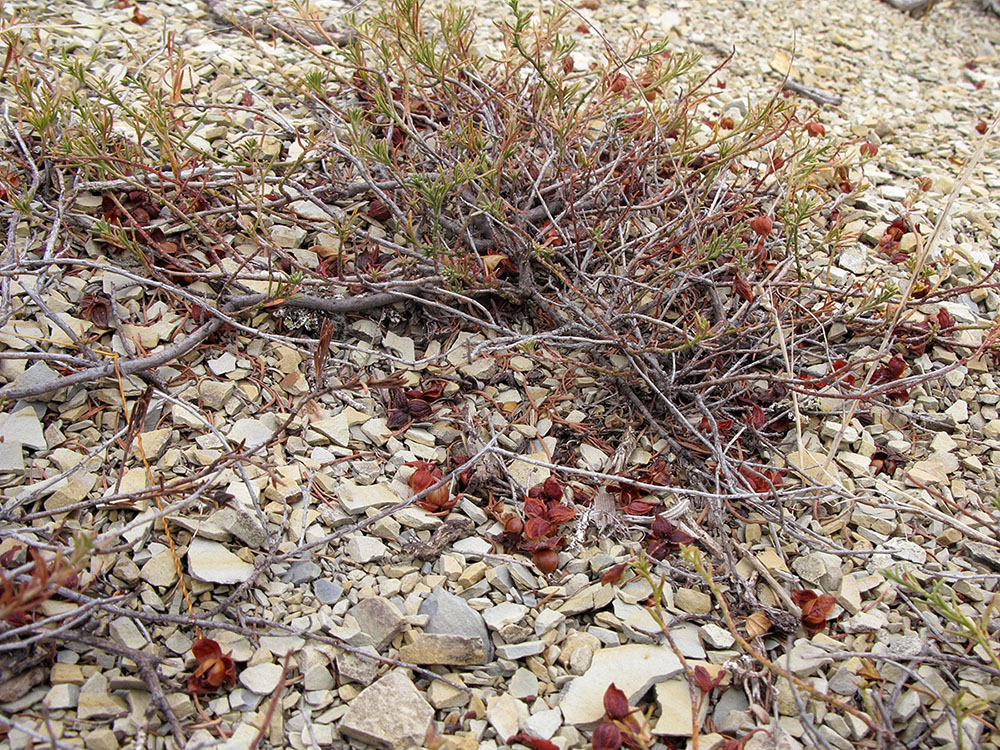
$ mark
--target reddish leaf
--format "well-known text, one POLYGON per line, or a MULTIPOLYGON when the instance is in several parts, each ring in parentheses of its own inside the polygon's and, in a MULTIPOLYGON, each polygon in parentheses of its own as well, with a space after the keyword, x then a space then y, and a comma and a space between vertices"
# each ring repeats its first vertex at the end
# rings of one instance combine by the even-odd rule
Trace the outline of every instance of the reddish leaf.
POLYGON ((726 674, 725 670, 720 670, 714 678, 704 666, 698 665, 693 669, 693 677, 696 684, 703 693, 708 693, 720 685, 726 674))
POLYGON ((819 595, 815 592, 810 590, 792 590, 791 599, 802 609, 801 621, 806 632, 812 635, 824 631, 827 617, 832 610, 836 602, 834 597, 827 594, 819 595))
POLYGON ((602 585, 617 584, 622 580, 624 573, 629 563, 620 563, 613 566, 604 571, 601 577, 601 581, 602 585))
POLYGON ((393 431, 399 430, 411 423, 413 418, 405 411, 401 409, 397 409, 389 412, 387 417, 386 424, 388 428, 393 431))
POLYGON ((659 514, 653 518, 650 531, 655 537, 663 538, 670 534, 675 529, 674 525, 661 514, 659 514))
POLYGON ((536 516, 531 518, 524 524, 523 535, 529 539, 540 539, 549 533, 552 529, 552 525, 545 517, 536 516))
POLYGON ((878 145, 872 142, 866 142, 860 147, 860 151, 861 155, 870 158, 875 156, 878 152, 878 145))
POLYGON ((645 502, 637 501, 633 501, 623 508, 624 512, 631 515, 648 515, 656 506, 645 502))
POLYGON ((520 732, 507 739, 507 744, 511 745, 517 742, 528 746, 536 750, 559 750, 558 746, 547 740, 534 737, 523 732, 520 732))
POLYGON ((733 284, 733 292, 745 301, 749 302, 753 300, 755 296, 752 288, 746 279, 746 278, 739 274, 734 277, 733 284))
POLYGON ((954 327, 956 322, 953 316, 945 309, 941 308, 936 315, 936 317, 939 327, 943 331, 947 331, 954 327))
POLYGON ((814 121, 809 121, 804 127, 804 129, 809 136, 818 137, 825 135, 825 128, 821 123, 814 121))
POLYGON ((525 515, 530 518, 535 517, 543 517, 547 516, 548 510, 546 505, 540 500, 529 496, 525 501, 524 508, 525 515))
POLYGON ((420 388, 405 391, 405 395, 409 398, 421 399, 427 401, 433 401, 440 397, 446 384, 444 379, 436 378, 429 381, 420 388))
POLYGON ((751 411, 748 421, 751 426, 756 429, 759 430, 764 427, 766 420, 766 415, 762 408, 757 404, 752 404, 751 411))
POLYGON ((81 317, 91 322, 95 325, 101 328, 107 328, 110 318, 110 300, 102 294, 85 294, 80 298, 79 307, 81 317))
POLYGON ((629 705, 628 699, 624 692, 620 689, 612 682, 606 689, 603 698, 603 703, 606 715, 613 720, 620 720, 625 718, 630 714, 632 710, 629 705))
POLYGON ((407 410, 414 419, 422 419, 432 415, 432 408, 429 403, 421 399, 412 398, 407 401, 407 410))
POLYGON ((376 197, 369 202, 368 211, 369 217, 378 221, 385 221, 391 217, 391 211, 387 205, 381 200, 376 197))
POLYGON ((576 517, 576 509, 557 503, 549 503, 547 511, 548 519, 554 524, 566 523, 576 517))
POLYGON ((905 370, 905 361, 901 355, 897 354, 890 359, 886 366, 889 374, 890 379, 894 380, 899 378, 905 370))

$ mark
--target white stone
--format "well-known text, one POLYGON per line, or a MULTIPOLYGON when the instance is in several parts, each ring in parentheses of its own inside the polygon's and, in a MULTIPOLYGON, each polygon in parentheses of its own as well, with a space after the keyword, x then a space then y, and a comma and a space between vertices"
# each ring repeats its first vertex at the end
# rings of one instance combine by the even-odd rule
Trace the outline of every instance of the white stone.
POLYGON ((368 485, 359 485, 346 478, 339 484, 337 492, 341 506, 348 512, 352 514, 361 514, 370 508, 380 508, 401 502, 401 498, 386 484, 379 483, 368 485))
POLYGON ((559 705, 567 724, 586 724, 598 721, 604 714, 603 695, 609 685, 613 683, 626 694, 631 703, 648 690, 651 685, 669 678, 682 671, 681 663, 669 646, 629 644, 624 646, 601 649, 594 654, 590 668, 583 675, 572 680, 563 693, 559 705))
POLYGON ((543 608, 536 617, 534 625, 535 635, 540 636, 565 621, 566 617, 560 612, 547 608, 543 608))
POLYGON ((209 583, 234 584, 247 580, 253 572, 254 566, 241 559, 217 542, 195 538, 190 541, 187 553, 188 571, 195 579, 209 583))
POLYGON ((243 669, 239 674, 239 682, 252 692, 258 695, 267 695, 273 692, 280 682, 282 671, 281 665, 272 663, 266 663, 243 669))
POLYGON ((529 610, 527 606, 511 602, 505 602, 482 611, 482 616, 488 627, 493 630, 500 630, 508 625, 522 622, 526 617, 529 610))
POLYGON ((537 677, 528 669, 522 667, 517 669, 507 683, 508 692, 516 698, 522 699, 538 695, 539 681, 537 677))
POLYGON ((486 716, 487 720, 494 729, 501 741, 506 742, 509 738, 518 733, 522 722, 528 718, 529 714, 527 706, 521 701, 506 693, 490 697, 487 702, 486 716))
POLYGON ((542 710, 530 715, 522 724, 526 732, 531 735, 548 741, 563 724, 561 711, 557 708, 552 709, 542 710))
POLYGON ((274 432, 260 420, 248 418, 238 420, 234 423, 227 436, 229 442, 237 444, 245 441, 245 448, 258 448, 272 438, 274 432))
POLYGON ((380 747, 396 750, 423 747, 427 730, 433 718, 434 711, 403 670, 394 670, 366 688, 354 698, 339 725, 340 733, 380 747))
POLYGON ((387 548, 385 544, 379 539, 363 535, 356 535, 351 538, 346 547, 346 553, 355 563, 364 564, 373 561, 382 557, 386 554, 387 548))
POLYGON ((907 474, 910 479, 924 484, 929 483, 947 484, 949 480, 949 475, 959 469, 959 459, 951 453, 945 452, 935 452, 925 459, 914 464, 907 474))

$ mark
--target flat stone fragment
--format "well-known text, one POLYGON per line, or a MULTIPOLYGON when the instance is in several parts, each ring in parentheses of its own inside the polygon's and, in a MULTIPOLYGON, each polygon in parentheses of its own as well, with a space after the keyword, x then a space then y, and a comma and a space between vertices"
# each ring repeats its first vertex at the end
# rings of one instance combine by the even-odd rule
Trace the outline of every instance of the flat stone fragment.
POLYGON ((250 547, 259 548, 264 546, 267 541, 267 535, 255 511, 239 502, 232 502, 230 505, 212 513, 209 519, 213 524, 221 528, 250 547))
POLYGON ((43 432, 43 427, 33 407, 28 406, 12 414, 0 414, 0 442, 7 443, 18 443, 25 447, 35 450, 45 450, 47 445, 43 432))
POLYGON ((503 602, 487 609, 482 612, 482 619, 491 630, 500 630, 508 625, 520 622, 526 617, 529 610, 527 606, 513 602, 503 602))
MULTIPOLYGON (((427 690, 427 697, 432 706, 437 709, 455 708, 466 705, 469 701, 469 694, 441 680, 432 680, 427 690)), ((454 672, 443 674, 444 678, 458 685, 464 684, 459 674, 454 672)))
POLYGON ((660 712, 660 716, 652 730, 654 734, 671 736, 688 737, 693 735, 692 706, 690 687, 686 679, 663 681, 655 685, 655 693, 660 712))
POLYGON ((272 663, 265 663, 242 670, 239 674, 239 682, 252 692, 258 695, 266 695, 272 693, 280 681, 282 670, 280 665, 272 663))
POLYGON ((80 687, 76 685, 65 683, 61 683, 53 685, 43 699, 42 703, 47 709, 54 710, 72 709, 77 707, 80 687))
POLYGON ((529 712, 526 704, 507 693, 489 697, 487 703, 486 716, 487 720, 494 729, 499 739, 504 742, 518 733, 522 722, 527 719, 529 712))
POLYGON ((524 729, 529 735, 543 739, 548 741, 562 725, 562 715, 558 708, 543 710, 530 715, 523 723, 524 729))
POLYGON ((341 734, 390 750, 409 750, 423 747, 426 734, 435 712, 402 670, 394 670, 363 690, 351 703, 339 724, 341 734))
POLYGON ((951 453, 943 452, 937 452, 932 454, 927 458, 914 464, 907 474, 908 478, 923 484, 930 483, 949 484, 949 475, 959 469, 959 459, 951 453))
POLYGON ((337 491, 338 496, 341 506, 348 512, 352 514, 362 514, 370 508, 380 508, 400 502, 402 498, 398 495, 386 484, 379 483, 368 485, 358 485, 348 479, 341 482, 337 491))
POLYGON ((338 601, 343 593, 343 587, 340 583, 323 578, 319 578, 313 582, 312 586, 314 595, 323 604, 333 604, 338 601))
POLYGON ((362 632, 366 634, 371 640, 372 644, 378 651, 382 651, 394 638, 406 628, 407 624, 399 610, 390 602, 386 599, 381 597, 371 597, 362 600, 347 612, 357 621, 362 632))
POLYGON ((504 659, 515 660, 526 658, 543 652, 547 646, 542 640, 533 640, 519 643, 507 644, 496 647, 497 656, 504 659))
POLYGON ((801 677, 806 676, 832 663, 833 659, 827 651, 804 638, 800 638, 795 642, 789 655, 788 664, 790 671, 801 677))
POLYGON ((120 644, 132 649, 139 650, 148 643, 146 638, 131 619, 123 616, 114 620, 109 623, 109 632, 113 640, 120 644))
POLYGON ((190 541, 187 553, 188 571, 196 579, 204 582, 224 584, 234 584, 247 580, 253 572, 254 567, 241 559, 217 542, 195 538, 190 541))
POLYGON ((507 683, 508 691, 514 698, 524 699, 529 697, 538 695, 539 681, 536 675, 528 669, 522 667, 517 669, 507 683))
POLYGON ((478 637, 471 638, 457 635, 420 633, 413 642, 402 647, 399 651, 399 659, 405 662, 421 665, 444 665, 467 666, 484 664, 483 641, 478 637))
POLYGON ((228 440, 235 444, 244 443, 246 448, 253 448, 260 447, 272 438, 274 431, 261 420, 250 418, 236 420, 227 436, 228 440))
POLYGON ((417 613, 429 616, 423 632, 434 634, 448 634, 472 638, 479 638, 482 644, 484 664, 493 660, 493 645, 482 616, 468 604, 466 600, 439 587, 431 591, 421 604, 417 613))
POLYGON ((124 715, 128 710, 128 706, 123 699, 110 693, 108 680, 100 673, 95 673, 84 684, 80 689, 77 702, 77 717, 81 720, 106 719, 124 715))
POLYGON ((684 612, 691 614, 707 614, 711 612, 712 606, 712 601, 711 596, 703 592, 687 588, 680 588, 675 592, 674 601, 675 607, 684 612))
POLYGON ((354 563, 363 564, 382 558, 386 554, 387 548, 385 544, 378 538, 362 535, 355 535, 349 541, 346 546, 346 553, 354 563))
MULTIPOLYGON (((342 685, 346 682, 355 682, 366 686, 371 684, 377 676, 379 664, 378 660, 365 658, 354 653, 346 651, 336 656, 335 661, 338 675, 342 685)), ((378 657, 378 653, 372 646, 363 646, 357 650, 378 657)))
POLYGON ((599 721, 604 713, 603 696, 608 686, 613 683, 625 693, 631 703, 647 691, 651 685, 672 677, 682 671, 680 661, 669 646, 630 644, 624 646, 601 649, 594 653, 590 668, 581 676, 571 681, 563 693, 559 704, 566 724, 587 724, 599 721))

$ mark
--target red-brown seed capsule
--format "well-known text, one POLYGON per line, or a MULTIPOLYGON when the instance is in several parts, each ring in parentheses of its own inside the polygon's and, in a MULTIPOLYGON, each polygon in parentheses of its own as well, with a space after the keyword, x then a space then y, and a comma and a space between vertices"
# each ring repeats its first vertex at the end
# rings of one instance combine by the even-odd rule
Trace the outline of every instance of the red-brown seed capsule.
POLYGON ((750 229, 763 238, 771 233, 773 226, 773 222, 771 218, 767 216, 761 215, 750 220, 750 229))
POLYGON ((620 730, 613 722, 606 720, 597 726, 592 736, 592 746, 593 750, 619 750, 622 745, 622 739, 620 730))
POLYGON ((552 549, 536 550, 533 554, 533 559, 536 566, 541 571, 546 574, 552 573, 558 566, 558 553, 552 549))

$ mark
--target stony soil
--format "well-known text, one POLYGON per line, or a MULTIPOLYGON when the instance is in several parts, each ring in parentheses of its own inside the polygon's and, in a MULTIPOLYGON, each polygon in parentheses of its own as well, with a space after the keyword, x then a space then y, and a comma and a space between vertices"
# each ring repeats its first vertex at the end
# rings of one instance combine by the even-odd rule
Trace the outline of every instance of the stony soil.
MULTIPOLYGON (((964 188, 952 193, 998 109, 1000 20, 969 0, 936 3, 923 20, 870 0, 626 4, 594 1, 580 11, 613 41, 646 22, 677 50, 696 49, 710 68, 734 53, 713 96, 721 115, 773 93, 785 75, 838 101, 816 105, 829 138, 860 138, 880 146, 865 172, 871 191, 848 210, 858 241, 827 261, 832 285, 903 281, 908 270, 874 251, 888 224, 905 209, 927 238, 952 197, 928 266, 933 285, 979 288, 919 308, 928 319, 943 309, 958 323, 953 346, 934 346, 910 359, 915 375, 955 364, 945 375, 913 387, 905 401, 844 424, 844 402, 814 397, 800 402, 808 454, 834 460, 810 480, 835 488, 829 497, 787 508, 787 526, 755 517, 731 531, 741 559, 730 561, 768 612, 791 611, 789 592, 805 588, 835 598, 824 632, 810 637, 796 622, 753 640, 775 671, 747 655, 743 614, 734 633, 705 582, 676 556, 654 572, 666 578, 658 599, 669 639, 650 613, 651 581, 630 575, 620 586, 602 585, 601 575, 642 546, 634 524, 613 535, 585 511, 551 575, 493 541, 503 528, 486 511, 487 496, 470 492, 445 519, 406 503, 414 460, 444 464, 466 416, 489 422, 502 437, 491 447, 512 488, 526 489, 558 475, 570 505, 574 487, 598 488, 618 455, 639 470, 664 451, 654 435, 641 434, 627 447, 603 441, 602 384, 567 360, 528 350, 492 351, 482 334, 428 324, 404 305, 345 317, 331 358, 373 380, 402 369, 409 387, 440 376, 451 416, 393 430, 379 389, 338 392, 310 400, 314 330, 277 327, 267 314, 162 366, 137 439, 126 442, 126 417, 146 386, 137 379, 109 377, 37 397, 6 399, 0 419, 0 552, 10 575, 30 573, 29 544, 53 551, 80 530, 97 535, 97 550, 76 583, 39 608, 46 621, 0 628, 0 713, 9 747, 224 747, 388 747, 501 748, 519 732, 566 749, 587 747, 611 681, 644 709, 652 747, 718 748, 736 738, 748 748, 1000 748, 1000 686, 997 595, 1000 572, 1000 393, 991 356, 974 354, 994 331, 1000 297, 987 278, 1000 249, 1000 142, 993 136, 964 188), (194 641, 201 636, 217 641, 235 664, 235 684, 210 695, 190 695, 194 641), (936 605, 881 573, 886 568, 941 587, 936 605), (723 682, 701 695, 686 677, 699 664, 723 682), (153 476, 172 488, 159 505, 148 491, 153 476)), ((300 146, 279 123, 306 121, 281 79, 311 64, 301 46, 248 37, 203 2, 144 1, 139 25, 132 6, 70 0, 56 4, 23 2, 40 30, 26 42, 95 58, 90 71, 110 75, 140 58, 155 69, 167 43, 184 52, 183 95, 228 105, 248 102, 239 116, 204 121, 191 136, 199 145, 264 132, 263 150, 294 159, 300 146)), ((11 228, 3 262, 1 392, 65 375, 58 362, 27 358, 31 352, 72 353, 70 331, 126 358, 169 345, 193 326, 162 304, 135 265, 113 274, 115 259, 91 247, 92 266, 56 273, 37 301, 23 298, 35 278, 16 265, 21 253, 40 252, 46 238, 11 228), (99 331, 79 313, 81 294, 95 287, 117 303, 120 331, 99 331)), ((276 223, 269 238, 304 262, 316 264, 315 235, 276 223)), ((663 491, 672 520, 699 540, 699 499, 663 491)), ((579 67, 597 59, 598 33, 580 33, 579 67)), ((326 1, 311 6, 339 29, 347 6, 326 1)), ((504 11, 479 7, 484 48, 499 41, 488 22, 504 11)), ((250 19, 273 19, 263 1, 240 5, 250 19)), ((98 190, 82 190, 76 200, 101 205, 98 190)), ((4 150, 17 153, 10 120, 4 150)))

